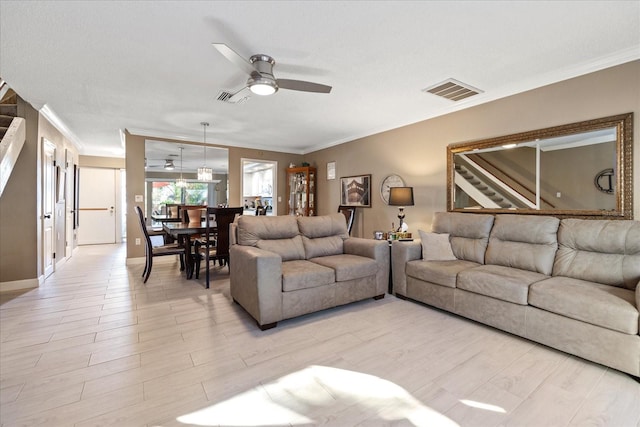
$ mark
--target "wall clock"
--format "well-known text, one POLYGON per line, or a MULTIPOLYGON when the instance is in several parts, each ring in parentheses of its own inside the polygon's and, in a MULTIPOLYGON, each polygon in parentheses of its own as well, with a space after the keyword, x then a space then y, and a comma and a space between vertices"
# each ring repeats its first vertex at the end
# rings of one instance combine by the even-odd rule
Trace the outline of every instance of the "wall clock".
POLYGON ((402 178, 397 175, 393 174, 384 178, 381 183, 380 190, 380 194, 383 201, 387 204, 389 203, 389 195, 391 187, 404 187, 405 184, 402 178))

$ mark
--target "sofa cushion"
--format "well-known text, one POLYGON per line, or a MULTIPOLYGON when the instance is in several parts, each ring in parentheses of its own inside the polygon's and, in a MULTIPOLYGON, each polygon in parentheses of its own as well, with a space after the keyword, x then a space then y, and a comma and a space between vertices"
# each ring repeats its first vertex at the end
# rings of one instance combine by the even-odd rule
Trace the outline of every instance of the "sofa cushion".
POLYGON ((374 259, 350 254, 342 254, 336 255, 313 258, 309 261, 331 268, 335 271, 335 278, 336 282, 344 281, 362 278, 377 274, 378 267, 374 259))
POLYGON ((563 276, 635 290, 637 284, 640 279, 640 221, 612 220, 595 220, 563 219, 558 232, 559 249, 555 259, 553 272, 554 276, 563 276))
POLYGON ((301 236, 294 236, 296 237, 285 239, 261 240, 258 241, 256 246, 261 249, 267 250, 276 253, 281 256, 283 261, 300 260, 305 259, 305 252, 301 236))
POLYGON ((455 288, 458 274, 460 271, 479 266, 480 264, 468 261, 461 260, 451 261, 438 261, 414 260, 406 263, 406 275, 424 281, 447 287, 455 288))
POLYGON ((306 259, 311 259, 317 257, 342 254, 345 251, 343 246, 344 240, 339 236, 332 236, 313 238, 311 239, 305 236, 301 236, 303 244, 306 259))
POLYGON ((422 249, 422 259, 427 260, 445 261, 457 259, 453 253, 450 241, 450 235, 447 233, 432 233, 421 230, 418 230, 420 236, 422 249))
POLYGON ((345 239, 349 237, 346 224, 345 216, 341 213, 335 213, 330 215, 316 216, 303 216, 297 217, 298 226, 301 234, 311 239, 330 236, 339 236, 345 239))
POLYGON ((298 224, 295 217, 285 216, 248 216, 244 215, 238 217, 236 225, 237 243, 246 246, 253 246, 276 253, 281 256, 284 261, 305 259, 305 254, 304 247, 301 236, 299 235, 298 224))
POLYGON ((335 274, 334 270, 306 260, 295 260, 282 263, 282 288, 283 292, 296 291, 296 290, 305 289, 328 285, 335 282, 335 274))
POLYGON ((464 290, 510 302, 523 305, 528 305, 528 300, 529 286, 533 283, 549 278, 548 276, 535 272, 514 268, 496 265, 485 265, 462 271, 458 274, 457 287, 464 290))
POLYGON ((557 232, 560 220, 554 217, 531 215, 512 215, 506 214, 497 216, 490 236, 485 258, 485 264, 498 265, 536 272, 546 275, 551 275, 557 248, 557 232))
POLYGON ((317 257, 342 254, 344 252, 343 241, 349 237, 347 231, 345 218, 343 214, 338 213, 330 215, 310 217, 297 217, 298 226, 302 236, 306 259, 311 259, 317 257))
POLYGON ((266 240, 292 238, 299 235, 298 224, 295 217, 289 216, 255 216, 241 215, 237 219, 238 244, 248 246, 257 246, 258 240, 266 240))
POLYGON ((635 296, 633 291, 622 288, 595 283, 567 277, 558 276, 534 284, 530 287, 529 296, 529 304, 538 308, 573 319, 585 322, 627 334, 638 334, 639 313, 635 306, 635 296))
POLYGON ((438 233, 446 233, 450 234, 450 241, 453 252, 457 259, 470 261, 484 265, 485 253, 491 229, 493 225, 494 219, 493 215, 449 212, 436 212, 432 226, 432 231, 438 233))

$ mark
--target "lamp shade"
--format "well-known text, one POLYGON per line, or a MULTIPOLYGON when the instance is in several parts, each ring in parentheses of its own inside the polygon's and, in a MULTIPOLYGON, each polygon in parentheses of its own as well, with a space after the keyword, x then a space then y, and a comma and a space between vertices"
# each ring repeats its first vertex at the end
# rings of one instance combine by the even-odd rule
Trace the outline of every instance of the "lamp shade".
POLYGON ((396 206, 414 206, 413 187, 391 187, 389 197, 389 205, 396 206))

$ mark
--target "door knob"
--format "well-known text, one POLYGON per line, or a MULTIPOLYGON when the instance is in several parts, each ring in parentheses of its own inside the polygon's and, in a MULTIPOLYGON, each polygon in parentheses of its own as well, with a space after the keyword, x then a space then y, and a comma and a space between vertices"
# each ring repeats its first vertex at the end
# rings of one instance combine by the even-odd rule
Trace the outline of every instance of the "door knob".
POLYGON ((44 217, 46 219, 50 219, 51 217, 51 215, 49 214, 45 214, 44 217))

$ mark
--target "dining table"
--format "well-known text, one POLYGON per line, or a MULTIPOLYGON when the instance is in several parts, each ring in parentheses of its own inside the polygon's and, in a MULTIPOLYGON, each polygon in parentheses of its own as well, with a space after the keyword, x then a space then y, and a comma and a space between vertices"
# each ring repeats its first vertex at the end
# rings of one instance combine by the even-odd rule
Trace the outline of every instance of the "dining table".
POLYGON ((181 218, 174 216, 173 216, 166 214, 151 214, 151 219, 155 222, 165 223, 170 222, 182 222, 181 218))
MULTIPOLYGON (((194 269, 194 257, 198 254, 194 254, 192 248, 192 237, 195 235, 202 235, 207 233, 207 225, 206 221, 188 222, 163 222, 163 230, 178 241, 178 244, 184 245, 189 258, 185 262, 185 268, 187 279, 191 279, 193 277, 194 269)), ((209 226, 209 233, 214 233, 217 231, 215 222, 210 221, 209 226)))

